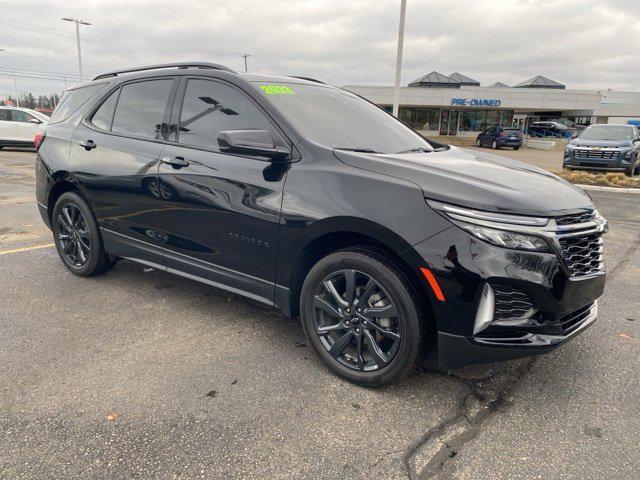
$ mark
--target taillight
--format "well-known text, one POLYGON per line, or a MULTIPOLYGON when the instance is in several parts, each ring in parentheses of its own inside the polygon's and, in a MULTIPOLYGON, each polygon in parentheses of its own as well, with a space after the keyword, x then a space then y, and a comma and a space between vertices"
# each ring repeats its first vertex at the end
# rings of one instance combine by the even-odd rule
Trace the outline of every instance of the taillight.
POLYGON ((38 131, 40 132, 37 132, 34 138, 34 144, 36 151, 38 151, 44 140, 46 136, 46 132, 42 131, 38 131))

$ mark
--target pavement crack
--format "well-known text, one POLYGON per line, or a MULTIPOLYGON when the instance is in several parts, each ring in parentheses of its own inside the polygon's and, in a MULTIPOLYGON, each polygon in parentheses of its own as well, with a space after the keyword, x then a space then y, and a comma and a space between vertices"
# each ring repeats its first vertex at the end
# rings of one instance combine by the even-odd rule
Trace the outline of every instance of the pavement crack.
POLYGON ((640 248, 640 237, 638 237, 630 246, 627 250, 624 255, 624 259, 615 265, 609 270, 607 271, 607 275, 610 280, 616 277, 619 270, 623 268, 630 261, 633 256, 640 248))
POLYGON ((451 375, 470 388, 461 398, 455 412, 441 423, 428 431, 416 442, 407 449, 403 461, 409 480, 439 478, 448 462, 457 457, 466 444, 475 439, 480 432, 482 423, 491 415, 504 409, 510 404, 509 393, 531 369, 535 362, 535 356, 525 362, 507 365, 506 370, 500 370, 495 373, 478 378, 469 378, 455 374, 451 375))

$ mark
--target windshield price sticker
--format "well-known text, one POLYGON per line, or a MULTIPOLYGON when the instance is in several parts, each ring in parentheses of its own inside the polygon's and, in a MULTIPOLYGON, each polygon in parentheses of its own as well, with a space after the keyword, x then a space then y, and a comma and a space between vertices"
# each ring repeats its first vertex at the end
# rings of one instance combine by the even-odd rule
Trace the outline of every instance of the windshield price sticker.
POLYGON ((291 87, 280 85, 260 85, 260 88, 268 95, 291 95, 296 94, 291 87))

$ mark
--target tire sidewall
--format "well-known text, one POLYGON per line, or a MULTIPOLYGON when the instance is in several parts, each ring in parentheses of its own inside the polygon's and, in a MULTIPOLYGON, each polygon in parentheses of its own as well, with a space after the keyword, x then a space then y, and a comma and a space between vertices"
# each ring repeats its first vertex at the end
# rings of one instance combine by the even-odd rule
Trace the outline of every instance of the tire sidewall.
POLYGON ((401 273, 368 255, 354 252, 339 252, 330 255, 321 260, 311 269, 304 282, 300 299, 300 309, 303 328, 307 337, 322 360, 336 374, 352 382, 367 386, 380 386, 388 384, 401 378, 409 372, 417 359, 421 343, 421 331, 419 313, 414 300, 406 287, 408 281, 400 278, 401 273), (333 359, 322 343, 315 330, 313 298, 320 282, 333 272, 345 269, 353 269, 371 276, 385 289, 398 309, 402 323, 402 332, 399 349, 391 363, 379 370, 368 372, 361 372, 345 366, 333 359))
POLYGON ((103 248, 102 241, 94 215, 86 202, 81 196, 74 192, 66 192, 60 196, 55 205, 51 220, 55 246, 64 265, 73 273, 77 275, 84 276, 90 275, 99 268, 103 253, 103 248), (85 218, 91 241, 91 249, 89 257, 86 263, 82 266, 78 267, 69 262, 64 253, 58 238, 59 228, 57 219, 62 207, 68 204, 71 204, 77 207, 81 212, 85 218))

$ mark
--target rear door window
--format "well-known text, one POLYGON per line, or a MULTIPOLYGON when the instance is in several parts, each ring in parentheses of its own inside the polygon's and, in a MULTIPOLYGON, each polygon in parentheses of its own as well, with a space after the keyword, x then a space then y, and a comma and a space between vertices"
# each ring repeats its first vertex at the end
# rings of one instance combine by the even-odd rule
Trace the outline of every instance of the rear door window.
POLYGON ((106 131, 110 131, 112 123, 117 100, 120 90, 118 89, 107 98, 93 115, 90 122, 95 126, 106 131))
POLYGON ((85 103, 95 94, 105 87, 107 83, 102 83, 100 84, 94 84, 66 91, 63 96, 60 102, 49 119, 49 123, 57 123, 65 120, 85 103))
POLYGON ((132 83, 123 85, 117 103, 111 129, 113 133, 120 133, 150 139, 157 139, 161 138, 163 119, 173 83, 173 78, 166 78, 132 83))
POLYGON ((10 111, 6 109, 0 109, 0 121, 11 121, 11 118, 10 111))
POLYGON ((19 110, 13 110, 12 113, 12 120, 15 122, 28 123, 31 117, 31 116, 24 112, 19 110))
POLYGON ((234 88, 215 81, 196 79, 188 79, 180 117, 178 143, 218 149, 217 136, 222 131, 256 129, 272 131, 270 123, 251 99, 245 94, 234 88))

